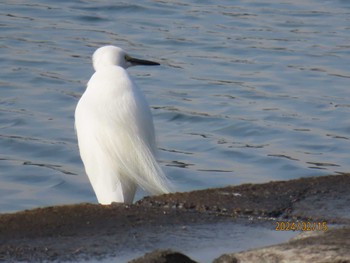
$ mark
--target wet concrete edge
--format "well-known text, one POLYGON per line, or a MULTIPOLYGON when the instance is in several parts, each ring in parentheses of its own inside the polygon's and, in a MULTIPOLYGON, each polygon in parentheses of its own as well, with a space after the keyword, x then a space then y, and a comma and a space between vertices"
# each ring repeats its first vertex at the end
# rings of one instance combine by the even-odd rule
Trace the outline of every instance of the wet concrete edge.
MULTIPOLYGON (((309 249, 302 254, 314 255, 320 254, 324 259, 328 257, 334 258, 333 252, 337 251, 338 261, 326 261, 330 262, 350 262, 350 246, 349 242, 350 214, 348 205, 350 200, 350 174, 340 174, 327 176, 303 178, 289 181, 277 181, 261 184, 249 184, 181 193, 173 193, 166 195, 147 197, 132 205, 116 204, 105 206, 94 204, 81 204, 47 207, 0 215, 0 261, 73 261, 104 257, 121 245, 118 240, 128 240, 130 236, 130 229, 137 229, 145 232, 167 226, 176 226, 180 224, 213 224, 223 221, 229 221, 236 218, 256 218, 269 220, 274 219, 285 222, 325 222, 329 226, 333 224, 343 225, 341 229, 327 229, 327 231, 301 231, 317 234, 317 237, 310 236, 268 248, 264 250, 259 249, 239 253, 223 255, 214 262, 252 262, 255 256, 261 258, 273 255, 277 258, 286 257, 294 258, 303 249, 309 249), (287 251, 282 256, 280 251, 287 251), (101 246, 101 240, 105 245, 101 246)), ((183 254, 171 251, 156 251, 132 262, 174 262, 183 254), (154 258, 149 261, 150 256, 154 258)))

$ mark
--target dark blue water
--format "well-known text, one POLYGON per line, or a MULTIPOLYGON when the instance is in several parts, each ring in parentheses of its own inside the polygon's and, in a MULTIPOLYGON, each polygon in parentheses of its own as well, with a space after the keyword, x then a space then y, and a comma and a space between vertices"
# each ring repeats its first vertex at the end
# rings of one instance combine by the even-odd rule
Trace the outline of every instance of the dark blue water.
POLYGON ((255 183, 350 171, 349 153, 350 145, 350 108, 349 97, 350 75, 350 2, 338 0, 278 1, 273 0, 253 1, 196 1, 192 3, 185 1, 130 1, 115 4, 109 1, 5 1, 0 2, 0 67, 0 212, 13 211, 40 206, 81 202, 96 202, 79 157, 74 129, 74 109, 93 71, 90 57, 95 49, 106 44, 118 45, 137 57, 159 61, 163 66, 131 68, 129 72, 144 92, 152 108, 158 137, 159 157, 162 166, 179 191, 251 182, 255 183))

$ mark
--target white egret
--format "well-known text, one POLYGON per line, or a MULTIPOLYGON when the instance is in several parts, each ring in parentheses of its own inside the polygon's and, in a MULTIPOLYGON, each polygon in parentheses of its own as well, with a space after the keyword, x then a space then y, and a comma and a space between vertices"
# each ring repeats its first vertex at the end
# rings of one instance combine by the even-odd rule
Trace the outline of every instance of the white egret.
POLYGON ((155 158, 156 149, 153 119, 147 102, 143 94, 128 75, 126 68, 137 65, 159 65, 159 63, 132 58, 121 48, 113 46, 104 46, 95 51, 92 58, 95 72, 87 84, 87 88, 78 103, 75 112, 75 123, 80 153, 86 172, 100 204, 109 204, 113 202, 119 202, 132 203, 138 186, 152 194, 168 193, 168 183, 166 178, 155 158))

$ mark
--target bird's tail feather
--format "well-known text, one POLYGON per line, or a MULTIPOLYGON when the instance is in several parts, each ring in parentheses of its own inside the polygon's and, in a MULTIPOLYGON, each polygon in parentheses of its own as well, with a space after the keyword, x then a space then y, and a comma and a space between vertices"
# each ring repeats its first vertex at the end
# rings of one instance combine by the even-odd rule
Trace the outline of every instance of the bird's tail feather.
POLYGON ((152 194, 160 194, 169 193, 171 188, 170 183, 156 160, 154 152, 152 148, 148 145, 146 145, 144 141, 140 139, 135 142, 134 140, 130 140, 134 145, 128 149, 132 149, 133 153, 128 155, 133 159, 126 160, 123 158, 119 159, 124 161, 122 169, 125 170, 121 173, 126 175, 134 181, 135 183, 148 192, 152 194))

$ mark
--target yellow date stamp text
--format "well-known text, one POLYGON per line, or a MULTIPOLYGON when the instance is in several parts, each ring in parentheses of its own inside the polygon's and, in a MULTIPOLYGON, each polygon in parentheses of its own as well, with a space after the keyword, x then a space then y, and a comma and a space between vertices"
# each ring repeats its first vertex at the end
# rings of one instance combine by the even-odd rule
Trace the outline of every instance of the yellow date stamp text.
POLYGON ((299 221, 295 222, 283 221, 276 221, 275 224, 275 230, 278 231, 321 231, 326 232, 328 229, 327 222, 323 221, 324 222, 318 221, 299 221))

